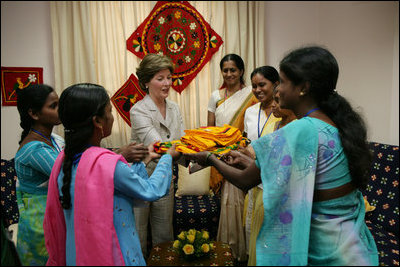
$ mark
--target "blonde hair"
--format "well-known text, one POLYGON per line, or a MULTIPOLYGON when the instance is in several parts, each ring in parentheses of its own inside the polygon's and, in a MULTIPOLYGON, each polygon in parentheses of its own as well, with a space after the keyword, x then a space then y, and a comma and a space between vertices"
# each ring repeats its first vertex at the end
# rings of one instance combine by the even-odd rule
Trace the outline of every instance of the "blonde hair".
POLYGON ((155 74, 164 69, 169 69, 172 75, 174 70, 174 66, 170 58, 164 55, 156 54, 152 54, 150 53, 145 55, 136 71, 137 76, 139 81, 139 85, 141 89, 148 93, 148 90, 145 85, 147 83, 153 78, 155 74))

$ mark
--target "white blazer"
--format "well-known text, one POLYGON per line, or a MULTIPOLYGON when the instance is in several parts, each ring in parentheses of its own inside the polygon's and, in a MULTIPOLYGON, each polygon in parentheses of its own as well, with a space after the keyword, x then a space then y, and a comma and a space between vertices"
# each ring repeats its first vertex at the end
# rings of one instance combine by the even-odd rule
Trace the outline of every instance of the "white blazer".
POLYGON ((153 142, 158 141, 162 142, 176 140, 180 139, 185 134, 184 131, 185 128, 179 107, 175 102, 166 99, 166 118, 164 119, 156 105, 148 94, 144 98, 133 105, 130 111, 131 129, 131 142, 135 141, 138 143, 143 143, 146 147, 153 142))

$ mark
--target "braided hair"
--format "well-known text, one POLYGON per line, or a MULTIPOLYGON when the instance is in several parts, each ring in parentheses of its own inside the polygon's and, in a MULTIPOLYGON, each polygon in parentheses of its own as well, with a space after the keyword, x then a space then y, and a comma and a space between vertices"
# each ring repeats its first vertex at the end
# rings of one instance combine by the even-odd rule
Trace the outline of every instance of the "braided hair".
POLYGON ((73 85, 64 90, 60 97, 58 110, 60 119, 65 129, 65 146, 64 151, 65 155, 63 165, 63 169, 64 175, 63 180, 63 184, 61 189, 62 193, 62 197, 60 197, 61 204, 64 209, 69 209, 71 206, 71 198, 70 191, 72 167, 74 158, 75 155, 84 152, 88 147, 89 141, 94 132, 94 127, 92 118, 95 116, 103 116, 105 113, 105 108, 110 99, 104 87, 95 84, 85 83, 73 85))

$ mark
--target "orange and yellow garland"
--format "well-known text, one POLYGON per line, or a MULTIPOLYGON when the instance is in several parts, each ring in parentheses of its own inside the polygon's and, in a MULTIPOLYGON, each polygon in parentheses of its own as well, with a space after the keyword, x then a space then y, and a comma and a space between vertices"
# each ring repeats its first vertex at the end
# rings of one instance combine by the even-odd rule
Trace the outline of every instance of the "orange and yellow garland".
POLYGON ((226 124, 221 127, 214 126, 202 127, 195 129, 185 130, 186 135, 180 138, 182 139, 168 142, 159 142, 154 144, 154 149, 156 153, 164 154, 174 143, 176 146, 176 150, 183 153, 196 153, 202 151, 209 151, 215 154, 219 157, 231 150, 235 150, 240 146, 246 147, 249 142, 248 139, 242 136, 241 131, 237 128, 226 124))

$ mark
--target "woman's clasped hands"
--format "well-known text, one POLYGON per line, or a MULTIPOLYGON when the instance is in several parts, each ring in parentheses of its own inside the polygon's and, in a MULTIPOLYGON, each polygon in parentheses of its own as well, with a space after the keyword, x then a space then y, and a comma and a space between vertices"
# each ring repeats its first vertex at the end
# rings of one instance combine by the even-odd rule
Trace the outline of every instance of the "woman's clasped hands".
MULTIPOLYGON (((115 151, 117 154, 121 154, 128 162, 134 162, 132 163, 143 161, 147 165, 151 161, 157 159, 162 156, 154 151, 154 145, 157 141, 148 145, 147 148, 143 143, 138 144, 135 142, 123 146, 115 151)), ((173 160, 178 160, 182 154, 176 150, 176 145, 172 145, 166 153, 172 156, 173 160)))

